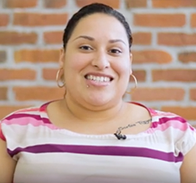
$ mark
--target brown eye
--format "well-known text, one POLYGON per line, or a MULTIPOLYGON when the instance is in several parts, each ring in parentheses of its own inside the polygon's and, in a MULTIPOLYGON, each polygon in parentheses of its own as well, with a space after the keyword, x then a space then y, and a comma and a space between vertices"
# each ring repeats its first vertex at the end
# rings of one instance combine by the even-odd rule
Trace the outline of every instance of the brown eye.
POLYGON ((91 50, 93 49, 89 46, 85 45, 78 47, 82 50, 91 50))
POLYGON ((118 49, 111 49, 110 52, 116 54, 122 53, 122 51, 118 49))

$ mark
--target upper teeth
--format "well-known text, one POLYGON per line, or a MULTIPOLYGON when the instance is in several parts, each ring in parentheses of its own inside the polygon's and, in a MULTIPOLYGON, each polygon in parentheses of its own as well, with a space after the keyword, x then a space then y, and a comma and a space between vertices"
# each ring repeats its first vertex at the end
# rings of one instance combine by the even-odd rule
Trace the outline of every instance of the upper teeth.
POLYGON ((87 79, 96 81, 101 82, 109 82, 110 80, 110 78, 109 77, 97 76, 89 75, 88 74, 87 79))

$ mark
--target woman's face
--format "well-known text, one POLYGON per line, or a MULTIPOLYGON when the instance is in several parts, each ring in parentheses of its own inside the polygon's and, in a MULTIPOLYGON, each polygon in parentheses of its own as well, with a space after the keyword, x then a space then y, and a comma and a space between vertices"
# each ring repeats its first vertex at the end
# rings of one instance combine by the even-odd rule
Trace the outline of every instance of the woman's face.
POLYGON ((66 95, 73 100, 83 105, 88 105, 98 107, 109 104, 110 102, 114 104, 122 100, 122 97, 125 93, 131 72, 131 57, 128 40, 125 29, 121 23, 114 17, 100 13, 95 13, 80 20, 74 30, 66 46, 66 51, 62 53, 60 63, 64 70, 64 74, 67 92, 66 95))

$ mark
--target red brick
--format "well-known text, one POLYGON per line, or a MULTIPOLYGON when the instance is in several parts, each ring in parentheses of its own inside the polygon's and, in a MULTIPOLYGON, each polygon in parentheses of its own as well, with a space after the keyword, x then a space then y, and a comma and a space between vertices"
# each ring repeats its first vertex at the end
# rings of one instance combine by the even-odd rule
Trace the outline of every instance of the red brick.
POLYGON ((95 2, 99 3, 103 3, 112 7, 116 9, 118 9, 120 6, 120 0, 77 0, 75 1, 78 7, 82 7, 88 4, 95 3, 95 2))
POLYGON ((196 88, 192 88, 191 90, 190 88, 190 100, 196 101, 196 88))
POLYGON ((7 26, 9 22, 9 15, 7 14, 0 14, 0 26, 7 26))
POLYGON ((152 75, 153 81, 171 81, 188 82, 195 82, 196 80, 196 70, 194 69, 177 69, 178 68, 174 69, 161 70, 161 69, 156 70, 152 70, 152 75))
POLYGON ((28 26, 41 26, 58 25, 65 25, 67 21, 68 16, 67 13, 61 14, 48 14, 34 13, 30 13, 24 12, 26 13, 15 13, 14 16, 13 24, 15 25, 28 26))
POLYGON ((57 87, 47 87, 41 86, 39 87, 15 87, 14 86, 13 91, 15 95, 16 100, 21 101, 36 100, 41 101, 45 101, 59 99, 63 98, 64 93, 64 89, 60 89, 57 87))
POLYGON ((3 2, 5 2, 4 6, 8 8, 30 8, 38 6, 37 5, 37 1, 39 0, 6 0, 3 2))
POLYGON ((56 72, 57 74, 58 69, 45 68, 46 69, 43 69, 42 73, 42 77, 46 80, 51 80, 55 81, 56 77, 56 72))
MULTIPOLYGON (((143 82, 146 81, 146 71, 144 70, 133 70, 133 75, 136 77, 137 81, 143 82)), ((130 77, 130 82, 134 82, 134 81, 131 75, 130 77)))
POLYGON ((161 110, 174 113, 179 115, 181 116, 187 120, 196 120, 196 107, 192 107, 190 106, 186 107, 176 106, 163 106, 161 110))
POLYGON ((35 44, 37 40, 37 34, 35 33, 15 32, 4 31, 0 31, 0 44, 5 45, 11 45, 28 44, 35 44))
POLYGON ((154 27, 180 27, 184 26, 186 22, 186 18, 184 14, 134 14, 134 25, 137 26, 154 27))
POLYGON ((177 46, 196 45, 196 33, 191 34, 179 33, 158 33, 158 44, 160 45, 177 46))
POLYGON ((184 53, 180 53, 178 56, 178 60, 182 62, 183 63, 185 63, 196 62, 196 52, 182 52, 184 53))
POLYGON ((67 5, 65 4, 67 3, 66 0, 44 0, 44 6, 47 8, 61 8, 67 5))
POLYGON ((151 43, 152 38, 152 34, 151 33, 143 32, 136 32, 138 33, 134 33, 133 36, 133 44, 136 45, 150 45, 151 43))
POLYGON ((147 7, 147 0, 126 0, 125 3, 126 3, 126 7, 129 8, 134 8, 147 7))
POLYGON ((152 0, 152 6, 158 8, 167 8, 171 7, 175 8, 182 7, 196 7, 196 1, 194 0, 152 0))
POLYGON ((27 107, 31 107, 29 106, 19 106, 5 105, 0 105, 0 112, 1 110, 0 115, 0 120, 4 118, 4 117, 17 110, 22 109, 27 107))
MULTIPOLYGON (((196 13, 194 14, 192 14, 191 17, 191 27, 194 28, 196 27, 196 13)), ((195 0, 195 2, 196 2, 196 1, 195 0)))
POLYGON ((63 44, 62 37, 63 39, 63 31, 56 31, 52 32, 44 32, 44 42, 47 44, 63 44))
POLYGON ((130 89, 128 90, 127 91, 124 96, 125 98, 126 94, 130 94, 132 95, 136 90, 138 86, 138 82, 144 82, 146 79, 146 71, 144 70, 135 70, 134 69, 133 74, 135 77, 137 81, 134 80, 133 76, 130 76, 129 83, 130 81, 130 89))
POLYGON ((7 60, 7 56, 6 51, 0 51, 0 63, 2 63, 6 61, 7 60))
POLYGON ((150 63, 156 63, 163 64, 170 63, 172 60, 172 56, 168 53, 164 51, 158 50, 146 50, 142 51, 132 51, 133 55, 133 64, 137 64, 150 63))
POLYGON ((179 101, 183 100, 185 93, 185 91, 181 88, 137 88, 135 92, 132 95, 132 100, 137 101, 174 101, 179 101))
POLYGON ((0 100, 7 100, 7 89, 8 91, 7 87, 1 87, 0 85, 0 100))
POLYGON ((43 50, 39 49, 35 50, 28 50, 24 49, 22 50, 16 51, 14 54, 15 61, 16 63, 25 61, 26 62, 40 63, 41 62, 57 62, 59 59, 60 51, 58 50, 43 50))
POLYGON ((34 70, 28 69, 0 69, 0 79, 1 81, 14 80, 34 80, 36 77, 36 72, 34 70))

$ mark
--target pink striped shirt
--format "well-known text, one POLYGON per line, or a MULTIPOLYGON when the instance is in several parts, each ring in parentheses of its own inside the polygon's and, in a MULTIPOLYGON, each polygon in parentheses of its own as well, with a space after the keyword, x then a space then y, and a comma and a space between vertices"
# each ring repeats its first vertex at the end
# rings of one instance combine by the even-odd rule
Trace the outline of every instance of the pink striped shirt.
POLYGON ((95 135, 80 134, 64 129, 59 128, 51 123, 47 114, 46 109, 48 103, 38 107, 24 109, 14 112, 3 119, 0 124, 0 138, 6 141, 8 153, 17 161, 17 164, 14 176, 14 183, 91 183, 120 183, 126 183, 130 182, 137 183, 180 183, 180 167, 182 163, 184 155, 196 144, 196 133, 194 128, 184 119, 177 115, 147 108, 152 116, 152 123, 149 129, 143 132, 133 135, 127 135, 127 140, 117 140, 113 134, 95 135))

